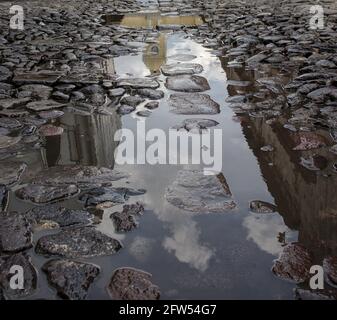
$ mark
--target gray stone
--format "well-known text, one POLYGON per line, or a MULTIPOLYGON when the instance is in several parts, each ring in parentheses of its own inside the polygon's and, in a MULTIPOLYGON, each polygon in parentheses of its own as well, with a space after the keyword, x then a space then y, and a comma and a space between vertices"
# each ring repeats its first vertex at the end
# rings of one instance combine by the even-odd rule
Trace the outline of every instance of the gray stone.
POLYGON ((21 177, 25 170, 26 170, 27 166, 25 163, 20 162, 16 162, 10 161, 12 162, 5 161, 7 162, 1 161, 0 164, 0 183, 1 185, 12 186, 19 182, 21 177))
POLYGON ((94 282, 95 278, 99 275, 100 271, 99 267, 93 264, 63 259, 54 259, 49 261, 42 266, 42 270, 47 274, 48 283, 57 289, 58 295, 62 298, 72 300, 82 300, 86 299, 90 285, 94 282))
POLYGON ((187 92, 200 92, 205 91, 210 89, 210 87, 207 80, 203 77, 194 75, 181 75, 179 76, 172 76, 167 78, 166 81, 165 85, 168 89, 176 91, 187 92))
POLYGON ((28 185, 17 190, 15 194, 19 198, 26 201, 30 201, 38 204, 42 204, 59 201, 72 197, 78 194, 79 190, 76 185, 69 184, 64 186, 53 186, 33 184, 28 184, 28 185))
POLYGON ((5 211, 7 210, 9 199, 9 191, 7 187, 5 185, 1 184, 0 185, 0 212, 5 211))
POLYGON ((174 129, 181 130, 185 130, 189 132, 195 132, 202 133, 203 130, 216 126, 219 124, 217 121, 209 119, 201 119, 197 118, 195 119, 185 119, 182 123, 178 125, 173 127, 174 129))
POLYGON ((29 115, 29 112, 27 110, 19 109, 8 109, 4 110, 1 110, 0 112, 0 116, 11 117, 24 117, 29 115))
POLYGON ((33 182, 38 184, 42 184, 54 186, 61 186, 70 184, 74 184, 78 186, 81 190, 85 190, 97 187, 104 185, 111 185, 115 181, 128 177, 128 174, 115 170, 103 167, 88 166, 74 165, 65 165, 63 166, 59 166, 53 167, 43 170, 34 177, 33 182))
POLYGON ((27 108, 34 111, 44 111, 58 108, 62 108, 66 106, 66 104, 57 102, 53 100, 44 100, 40 101, 37 101, 31 102, 26 105, 26 109, 27 108))
POLYGON ((142 111, 138 111, 136 114, 137 116, 144 117, 149 117, 152 113, 151 111, 147 110, 140 110, 142 111))
POLYGON ((39 129, 39 133, 44 136, 55 136, 62 135, 64 131, 65 130, 61 127, 59 127, 49 124, 45 125, 44 125, 39 129))
POLYGON ((137 202, 137 203, 129 205, 125 205, 123 206, 123 210, 120 212, 115 212, 110 215, 110 217, 112 220, 114 224, 115 228, 117 232, 125 232, 130 231, 137 227, 136 216, 142 215, 144 211, 144 209, 143 205, 137 202))
POLYGON ((50 221, 57 224, 57 226, 62 227, 76 226, 85 225, 92 223, 94 216, 85 210, 75 210, 62 207, 55 205, 47 205, 40 207, 36 207, 30 210, 25 213, 25 217, 33 224, 40 225, 50 221))
POLYGON ((167 64, 161 67, 161 69, 162 73, 166 76, 188 75, 202 73, 203 69, 202 65, 194 63, 177 63, 175 64, 167 64))
POLYGON ((128 87, 136 89, 144 88, 148 88, 155 89, 159 87, 159 83, 154 79, 148 78, 131 78, 127 79, 119 79, 117 82, 117 86, 122 87, 128 87))
POLYGON ((168 102, 172 112, 179 114, 193 115, 194 114, 216 114, 220 112, 220 107, 218 103, 211 99, 209 95, 205 94, 197 93, 181 93, 177 94, 172 94, 170 97, 168 102))
POLYGON ((10 98, 8 99, 0 99, 0 108, 5 109, 11 109, 19 107, 24 106, 32 99, 28 98, 22 98, 20 99, 10 98))
POLYGON ((25 253, 18 253, 12 255, 0 257, 0 284, 6 296, 10 299, 15 299, 24 298, 34 294, 37 288, 37 272, 32 263, 29 255, 25 253), (10 272, 14 264, 23 268, 24 279, 23 289, 12 289, 10 281, 13 275, 10 272))
POLYGON ((0 136, 0 149, 3 149, 11 147, 17 144, 21 141, 22 137, 20 136, 16 137, 0 136))
POLYGON ((272 213, 277 211, 277 210, 276 206, 267 202, 258 200, 254 200, 250 202, 250 210, 255 213, 262 213, 266 214, 267 213, 272 213))
POLYGON ((160 291, 158 286, 154 285, 151 281, 152 275, 148 273, 141 270, 130 268, 121 268, 114 271, 109 286, 108 284, 107 290, 111 297, 115 300, 158 300, 160 297, 160 291))
POLYGON ((77 228, 71 228, 63 229, 57 234, 43 236, 38 240, 35 251, 39 254, 50 256, 51 255, 56 255, 68 258, 88 258, 100 256, 111 255, 119 251, 122 247, 121 243, 117 240, 110 237, 104 234, 92 227, 81 227, 77 228))
POLYGON ((0 252, 7 252, 9 253, 18 252, 32 247, 32 235, 31 226, 28 220, 22 215, 18 213, 14 212, 2 212, 0 215, 0 252))
POLYGON ((126 96, 121 99, 120 103, 123 104, 133 107, 135 107, 139 105, 140 104, 146 100, 139 96, 126 96))
POLYGON ((124 115, 132 113, 136 108, 132 106, 126 105, 125 104, 120 106, 119 106, 117 111, 118 113, 119 114, 124 115))
POLYGON ((159 107, 159 102, 157 101, 148 101, 150 102, 146 103, 144 107, 150 110, 151 110, 155 109, 159 107))
POLYGON ((0 66, 0 81, 7 81, 11 79, 12 77, 12 72, 7 68, 3 66, 0 66))
POLYGON ((131 196, 144 194, 146 191, 142 189, 134 189, 122 187, 100 187, 91 189, 87 192, 81 195, 80 200, 83 202, 85 207, 93 206, 97 206, 99 204, 107 202, 115 204, 121 204, 126 202, 129 198, 131 196))
POLYGON ((336 100, 337 98, 337 88, 333 87, 325 87, 314 90, 306 96, 316 102, 321 103, 322 103, 329 99, 336 100))
POLYGON ((167 188, 165 195, 166 200, 171 204, 181 209, 197 213, 221 213, 235 208, 236 206, 235 202, 231 198, 231 193, 225 178, 222 174, 214 175, 204 175, 204 171, 194 170, 179 170, 176 180, 167 188))
POLYGON ((164 92, 162 90, 158 90, 146 88, 145 89, 141 89, 137 90, 137 93, 141 96, 151 99, 156 100, 162 99, 164 96, 164 92))
POLYGON ((14 75, 13 82, 17 83, 18 84, 46 84, 48 85, 53 84, 65 73, 56 71, 44 70, 46 71, 34 72, 21 72, 23 73, 18 72, 14 75))
POLYGON ((172 55, 168 57, 168 59, 175 60, 183 62, 185 62, 193 60, 197 58, 197 56, 189 54, 174 54, 176 55, 172 55))
POLYGON ((43 111, 38 114, 42 119, 50 120, 51 119, 55 119, 63 116, 64 114, 64 112, 59 110, 52 110, 50 111, 43 111))
POLYGON ((294 291, 296 300, 336 300, 336 298, 331 291, 325 290, 320 290, 317 292, 318 290, 309 290, 298 288, 297 287, 294 291))
POLYGON ((53 88, 48 86, 36 84, 32 84, 28 85, 24 85, 19 88, 21 92, 31 92, 31 96, 38 99, 45 100, 49 99, 50 96, 53 90, 53 88))
POLYGON ((124 95, 125 91, 125 89, 123 88, 114 88, 116 89, 111 89, 107 92, 109 92, 109 96, 112 97, 118 97, 124 95))
POLYGON ((283 250, 278 259, 274 261, 274 264, 272 268, 272 272, 277 276, 285 280, 292 281, 296 283, 300 283, 304 282, 311 277, 310 273, 310 269, 313 264, 311 256, 307 249, 299 243, 293 243, 286 245, 283 250))
POLYGON ((323 266, 325 278, 327 282, 327 283, 336 288, 337 286, 337 257, 335 256, 328 256, 330 257, 326 257, 323 261, 323 266))
POLYGON ((16 119, 10 118, 0 118, 0 127, 5 128, 9 130, 14 130, 22 128, 22 123, 16 119))

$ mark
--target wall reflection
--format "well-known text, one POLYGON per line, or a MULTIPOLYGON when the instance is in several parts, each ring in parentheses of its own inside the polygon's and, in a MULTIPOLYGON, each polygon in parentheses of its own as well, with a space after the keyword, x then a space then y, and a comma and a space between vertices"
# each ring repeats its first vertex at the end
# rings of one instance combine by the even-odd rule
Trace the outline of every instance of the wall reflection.
MULTIPOLYGON (((298 230, 298 240, 314 253, 315 258, 319 263, 327 254, 337 255, 337 198, 335 192, 337 185, 337 178, 333 175, 328 177, 323 174, 318 174, 301 167, 300 162, 301 152, 292 151, 291 132, 283 127, 287 119, 280 117, 274 124, 266 124, 265 119, 240 116, 240 123, 248 144, 258 161, 261 172, 272 196, 286 225, 291 229, 298 230), (271 145, 275 148, 273 152, 264 152, 259 149, 265 145, 271 145)), ((229 80, 247 80, 253 83, 257 78, 267 75, 238 68, 227 68, 225 59, 222 64, 229 80)), ((232 96, 243 92, 247 93, 254 90, 254 85, 245 88, 232 86, 228 88, 229 95, 232 96)), ((329 163, 336 160, 334 155, 326 150, 322 149, 314 151, 325 157, 329 163)), ((279 230, 275 230, 275 239, 276 237, 279 230)), ((327 135, 323 130, 320 134, 327 135)), ((269 251, 275 251, 272 246, 269 251)), ((269 247, 266 243, 261 246, 269 247)), ((272 69, 269 74, 273 74, 272 69)))

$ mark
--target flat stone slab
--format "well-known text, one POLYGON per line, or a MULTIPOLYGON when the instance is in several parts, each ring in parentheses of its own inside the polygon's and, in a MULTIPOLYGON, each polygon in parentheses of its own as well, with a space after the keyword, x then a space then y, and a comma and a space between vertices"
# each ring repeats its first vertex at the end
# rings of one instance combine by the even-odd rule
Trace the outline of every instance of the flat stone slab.
POLYGON ((53 71, 45 70, 47 71, 33 72, 24 72, 16 73, 13 78, 13 82, 14 82, 18 84, 53 84, 59 80, 64 74, 63 72, 53 71))
POLYGON ((32 236, 31 225, 26 217, 18 213, 14 212, 4 213, 4 212, 0 214, 0 252, 5 252, 9 253, 18 252, 30 248, 32 245, 32 236))
POLYGON ((20 136, 16 137, 2 136, 0 134, 0 149, 3 149, 11 147, 15 145, 21 141, 22 137, 20 136))
POLYGON ((154 285, 151 281, 152 275, 148 273, 141 270, 130 268, 121 268, 114 271, 109 286, 108 284, 107 290, 111 297, 115 300, 158 300, 160 297, 160 291, 158 286, 154 285))
POLYGON ((178 114, 192 115, 195 114, 216 114, 220 112, 220 105, 213 100, 211 98, 209 95, 200 93, 178 93, 170 95, 168 102, 171 112, 178 114))
POLYGON ((0 212, 5 211, 6 211, 8 206, 9 200, 9 192, 8 188, 4 185, 1 185, 0 183, 0 212))
POLYGON ((277 211, 277 210, 276 206, 267 202, 258 200, 254 200, 250 202, 250 210, 255 213, 272 213, 277 211))
POLYGON ((43 185, 35 184, 28 184, 28 185, 19 189, 15 192, 16 196, 22 200, 29 201, 38 204, 44 204, 63 200, 74 196, 78 194, 79 190, 77 186, 69 184, 68 185, 60 186, 43 185))
POLYGON ((298 288, 297 287, 294 291, 294 295, 296 300, 336 300, 336 294, 329 290, 309 290, 298 288))
POLYGON ((17 299, 26 297, 32 295, 36 291, 37 287, 37 272, 32 263, 29 255, 25 253, 19 253, 11 255, 0 257, 0 284, 6 297, 10 299, 17 299), (23 289, 12 289, 10 285, 10 278, 14 275, 10 273, 11 269, 14 265, 22 267, 23 269, 24 278, 23 289))
POLYGON ((197 56, 189 54, 176 54, 169 56, 168 59, 175 60, 183 62, 186 62, 191 61, 197 58, 197 56))
POLYGON ((167 64, 161 67, 161 69, 162 73, 166 76, 190 75, 200 73, 204 70, 203 69, 202 65, 195 63, 188 63, 184 62, 186 63, 181 63, 167 64))
POLYGON ((119 79, 117 82, 117 86, 120 87, 128 87, 132 88, 137 89, 145 88, 156 89, 160 86, 157 80, 149 78, 129 78, 127 79, 119 79))
POLYGON ((99 275, 100 271, 99 267, 93 264, 63 259, 54 259, 49 261, 42 266, 42 270, 47 274, 47 278, 50 285, 57 289, 58 295, 62 298, 70 300, 82 300, 86 299, 90 285, 94 282, 95 278, 99 275))
POLYGON ((118 114, 122 115, 126 115, 132 113, 134 110, 135 112, 136 107, 134 107, 127 105, 122 105, 120 106, 119 106, 117 111, 118 113, 118 114))
POLYGON ((12 76, 12 72, 7 68, 3 66, 0 66, 0 81, 6 81, 10 80, 12 76))
POLYGON ((53 90, 53 88, 48 86, 37 84, 27 84, 29 85, 24 85, 19 88, 20 92, 28 92, 32 94, 30 96, 44 100, 50 99, 49 98, 53 90))
POLYGON ((128 177, 128 174, 115 170, 103 167, 88 166, 72 165, 66 165, 64 166, 58 166, 50 168, 43 170, 37 174, 33 180, 34 183, 38 183, 52 186, 59 185, 75 184, 82 190, 98 187, 104 184, 105 185, 110 184, 115 181, 128 177))
POLYGON ((121 99, 120 103, 123 104, 133 107, 135 107, 144 102, 145 100, 145 99, 139 96, 135 95, 136 96, 126 96, 121 99))
POLYGON ((80 199, 84 204, 85 208, 86 207, 96 206, 103 203, 108 202, 112 204, 123 204, 128 200, 130 196, 143 195, 147 191, 142 189, 134 189, 122 187, 115 187, 117 188, 109 187, 100 187, 91 189, 87 192, 81 195, 80 199))
POLYGON ((164 92, 162 90, 158 90, 147 88, 143 88, 145 89, 141 89, 137 90, 137 92, 140 96, 155 100, 158 100, 163 98, 164 96, 164 92))
POLYGON ((143 205, 137 202, 137 203, 129 205, 125 205, 123 206, 123 210, 120 212, 115 212, 110 215, 110 217, 112 220, 114 224, 115 228, 117 232, 126 232, 130 231, 134 229, 138 226, 138 224, 136 220, 136 216, 139 216, 143 214, 144 210, 144 209, 143 205))
POLYGON ((19 107, 24 106, 29 102, 32 100, 29 98, 18 98, 20 99, 14 98, 9 98, 7 99, 0 99, 0 108, 5 109, 10 109, 19 107))
POLYGON ((111 255, 119 251, 122 247, 121 243, 117 240, 110 237, 104 234, 92 227, 81 227, 77 228, 72 228, 62 229, 59 233, 52 235, 48 235, 41 237, 38 241, 35 249, 38 254, 50 256, 51 255, 56 255, 68 258, 89 258, 99 256, 111 255))
POLYGON ((204 175, 203 171, 197 170, 183 170, 179 171, 175 180, 166 190, 165 197, 168 202, 174 206, 184 210, 199 214, 206 213, 221 213, 235 208, 236 204, 231 198, 232 195, 229 187, 223 174, 213 175, 204 175))
POLYGON ((201 119, 197 118, 199 119, 186 119, 180 124, 173 127, 173 129, 182 130, 186 130, 187 132, 191 132, 202 133, 204 129, 205 130, 209 128, 217 126, 219 124, 217 121, 210 119, 201 119))
POLYGON ((165 85, 167 89, 176 91, 185 92, 202 92, 207 90, 211 90, 208 82, 206 78, 200 76, 194 75, 180 75, 178 76, 173 76, 167 77, 165 85))
POLYGON ((10 117, 14 118, 15 117, 24 117, 29 115, 29 112, 27 110, 23 109, 5 109, 0 111, 0 116, 10 117))
POLYGON ((337 286, 337 257, 335 257, 329 256, 331 257, 326 257, 323 261, 323 266, 325 278, 329 285, 330 284, 332 286, 336 288, 337 286))
POLYGON ((50 111, 42 111, 38 113, 39 117, 40 117, 47 120, 54 119, 61 117, 64 115, 64 112, 59 110, 52 110, 50 111))
POLYGON ((274 264, 272 268, 272 272, 277 276, 285 280, 291 281, 297 283, 301 283, 307 280, 311 276, 309 272, 313 262, 309 252, 305 247, 298 243, 291 243, 284 247, 284 248, 278 259, 274 261, 274 264))
POLYGON ((33 224, 42 225, 51 222, 56 223, 59 227, 82 226, 92 223, 94 216, 86 210, 75 210, 62 207, 55 205, 47 205, 40 207, 36 207, 30 210, 25 213, 25 217, 33 224))
POLYGON ((17 119, 9 118, 0 118, 0 127, 10 130, 14 130, 22 128, 23 124, 19 121, 17 119))
POLYGON ((52 110, 53 109, 62 108, 66 106, 66 104, 64 104, 57 102, 53 100, 40 100, 42 101, 37 101, 31 102, 26 105, 26 108, 30 109, 30 110, 39 112, 40 111, 52 110))
POLYGON ((28 166, 24 163, 20 162, 15 162, 1 161, 0 164, 0 185, 12 186, 19 182, 22 175, 25 171, 27 167, 28 166))

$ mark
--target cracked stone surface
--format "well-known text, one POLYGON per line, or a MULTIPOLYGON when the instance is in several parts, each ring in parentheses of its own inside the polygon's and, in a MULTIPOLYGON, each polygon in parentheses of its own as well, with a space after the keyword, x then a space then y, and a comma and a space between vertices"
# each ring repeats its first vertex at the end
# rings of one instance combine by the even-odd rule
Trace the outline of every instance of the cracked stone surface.
POLYGON ((176 179, 173 182, 167 189, 165 195, 166 200, 172 205, 181 209, 195 213, 221 213, 235 208, 236 204, 231 198, 232 195, 225 178, 222 174, 216 175, 204 175, 203 171, 193 170, 182 170, 178 172, 176 179))
POLYGON ((56 288, 58 295, 62 298, 72 300, 82 300, 86 299, 90 286, 94 281, 100 272, 100 268, 93 264, 63 259, 54 259, 49 261, 42 266, 42 270, 47 274, 48 281, 52 286, 56 288))
POLYGON ((93 257, 111 255, 119 251, 122 247, 121 243, 117 240, 110 237, 104 234, 92 227, 81 227, 77 228, 69 228, 61 230, 59 233, 51 235, 47 235, 40 238, 36 244, 35 251, 39 254, 47 256, 51 256, 55 255, 67 258, 89 258, 93 257))
POLYGON ((131 268, 121 268, 114 271, 110 283, 107 288, 108 292, 114 300, 158 300, 160 297, 160 291, 158 286, 154 285, 151 281, 152 275, 144 271, 131 268))

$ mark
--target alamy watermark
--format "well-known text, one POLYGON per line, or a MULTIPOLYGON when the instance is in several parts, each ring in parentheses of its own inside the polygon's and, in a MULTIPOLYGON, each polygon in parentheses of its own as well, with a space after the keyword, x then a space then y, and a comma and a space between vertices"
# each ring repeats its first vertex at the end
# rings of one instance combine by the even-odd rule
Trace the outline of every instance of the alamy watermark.
POLYGON ((24 270, 22 266, 18 265, 14 265, 10 268, 9 272, 12 276, 10 277, 9 286, 12 290, 23 290, 24 288, 24 270))
POLYGON ((118 165, 131 164, 147 164, 154 165, 159 164, 182 165, 203 165, 205 175, 215 175, 222 171, 222 129, 205 129, 200 133, 189 133, 175 129, 169 129, 168 135, 163 129, 150 129, 146 133, 145 122, 141 121, 137 121, 137 125, 136 132, 126 128, 120 129, 115 133, 114 140, 120 142, 115 152, 115 160, 118 165))
POLYGON ((14 5, 10 7, 10 14, 13 15, 10 19, 10 29, 15 30, 24 30, 24 11, 22 6, 18 5, 14 5))
POLYGON ((309 23, 310 29, 315 30, 320 30, 324 29, 324 10, 323 6, 320 5, 310 6, 310 13, 312 16, 310 19, 309 23))

